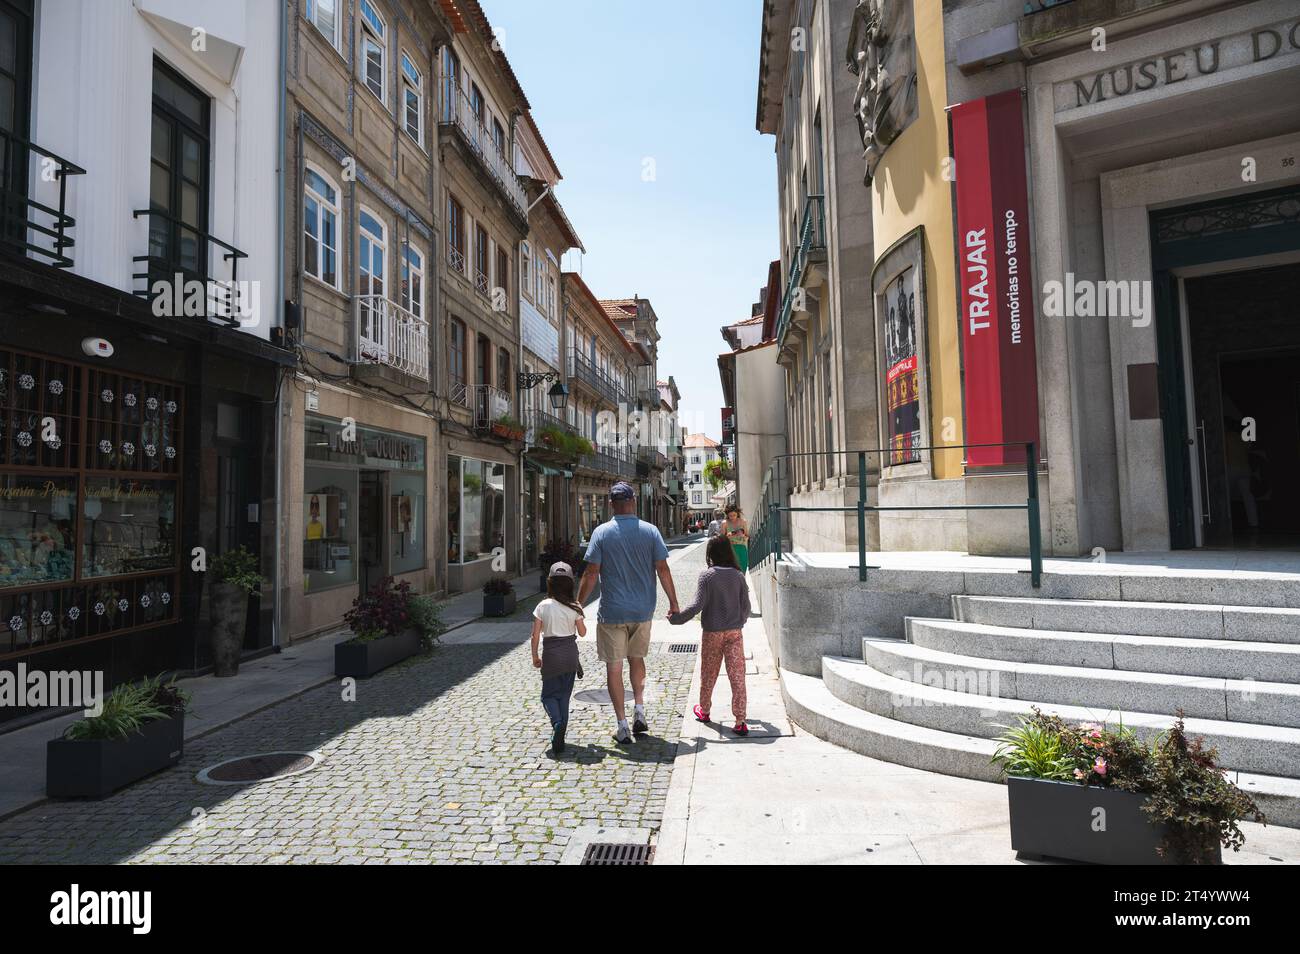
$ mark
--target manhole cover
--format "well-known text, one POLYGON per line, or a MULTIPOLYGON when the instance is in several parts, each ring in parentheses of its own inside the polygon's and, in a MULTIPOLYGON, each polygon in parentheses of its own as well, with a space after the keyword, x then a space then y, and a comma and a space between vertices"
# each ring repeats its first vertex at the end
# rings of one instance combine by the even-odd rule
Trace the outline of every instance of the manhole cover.
POLYGON ((240 784, 281 779, 306 772, 313 768, 321 758, 318 752, 270 752, 235 758, 211 766, 198 773, 197 781, 208 784, 240 784))
POLYGON ((668 653, 688 654, 697 652, 698 648, 697 644, 691 643, 678 643, 672 644, 668 647, 668 653))
MULTIPOLYGON (((573 694, 573 700, 581 704, 602 705, 612 705, 607 687, 598 688, 578 691, 573 694)), ((643 697, 644 702, 648 704, 657 700, 657 688, 648 683, 644 688, 643 697)), ((625 685, 624 689, 626 706, 630 709, 633 703, 634 696, 631 688, 625 685)))
POLYGON ((593 843, 587 846, 581 865, 651 865, 654 855, 654 846, 647 844, 619 843, 593 843))

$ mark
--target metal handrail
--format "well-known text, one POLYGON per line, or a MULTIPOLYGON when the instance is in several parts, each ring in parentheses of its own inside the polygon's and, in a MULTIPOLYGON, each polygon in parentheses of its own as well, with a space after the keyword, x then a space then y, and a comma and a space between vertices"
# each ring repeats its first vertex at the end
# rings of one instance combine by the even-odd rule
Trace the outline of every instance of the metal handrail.
POLYGON ((356 360, 387 365, 426 381, 429 375, 429 350, 428 323, 397 303, 381 295, 359 295, 355 297, 356 343, 356 360))
POLYGON ((441 103, 438 122, 443 126, 451 126, 458 130, 474 154, 478 156, 491 177, 495 181, 517 212, 526 217, 528 206, 524 188, 510 160, 498 146, 491 133, 479 119, 473 108, 465 91, 457 87, 452 98, 448 99, 449 85, 444 75, 439 84, 441 103))
POLYGON ((759 510, 761 517, 757 528, 750 538, 751 564, 757 566, 771 559, 781 561, 783 539, 781 514, 820 512, 857 513, 859 581, 866 582, 866 513, 896 511, 1001 510, 1023 510, 1027 513, 1031 586, 1041 587, 1042 563, 1041 518, 1039 504, 1037 447, 1035 442, 999 442, 988 443, 935 445, 908 448, 909 451, 949 451, 994 447, 1024 448, 1027 495, 1025 504, 973 504, 881 506, 867 504, 867 454, 897 454, 900 448, 800 452, 775 455, 761 484, 759 510), (790 491, 788 484, 783 495, 778 467, 781 460, 820 459, 833 454, 857 455, 858 466, 858 501, 854 506, 798 507, 780 504, 780 500, 788 498, 790 491))
POLYGON ((616 381, 596 366, 587 355, 576 349, 572 349, 570 353, 569 369, 571 378, 579 381, 591 387, 600 395, 615 404, 620 403, 621 390, 616 381))
MULTIPOLYGON (((21 252, 48 258, 55 268, 68 268, 74 264, 67 252, 76 244, 67 231, 75 226, 75 219, 66 212, 67 176, 87 174, 85 169, 35 143, 17 136, 10 131, 0 128, 3 150, 0 154, 0 243, 21 252), (32 198, 25 190, 11 189, 10 184, 20 180, 15 174, 15 165, 22 164, 21 182, 27 180, 27 153, 37 153, 54 165, 48 171, 58 183, 58 207, 51 206, 32 198), (28 231, 48 237, 51 241, 45 246, 28 241, 28 231), (35 211, 49 217, 50 225, 42 224, 31 215, 35 211)), ((49 175, 43 174, 42 181, 50 181, 49 175)))
POLYGON ((205 300, 215 303, 215 313, 207 316, 222 319, 233 325, 239 323, 235 316, 238 303, 237 269, 239 260, 248 257, 247 253, 174 215, 157 209, 139 209, 132 212, 132 219, 138 219, 142 216, 162 219, 174 228, 168 234, 174 240, 178 240, 180 230, 190 233, 199 241, 201 250, 197 257, 201 267, 197 269, 184 267, 174 257, 165 257, 148 254, 133 256, 132 262, 145 265, 145 270, 133 272, 133 280, 144 280, 144 289, 136 289, 134 295, 148 299, 152 294, 152 287, 157 280, 171 280, 178 274, 184 282, 197 281, 205 286, 205 300), (230 278, 226 280, 218 279, 211 275, 208 267, 209 243, 225 250, 222 259, 230 264, 230 278))
POLYGON ((795 294, 801 283, 812 249, 825 247, 824 228, 824 195, 813 194, 806 197, 799 232, 799 242, 792 257, 790 273, 783 296, 776 326, 776 336, 779 347, 783 346, 786 333, 789 328, 795 294), (814 208, 816 212, 815 222, 813 216, 814 208))

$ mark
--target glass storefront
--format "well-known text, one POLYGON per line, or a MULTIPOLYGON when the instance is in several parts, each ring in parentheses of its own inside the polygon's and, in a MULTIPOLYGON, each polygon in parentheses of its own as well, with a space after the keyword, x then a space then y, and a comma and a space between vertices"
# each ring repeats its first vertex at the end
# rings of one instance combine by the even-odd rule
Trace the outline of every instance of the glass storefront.
POLYGON ((597 526, 609 518, 609 511, 608 496, 601 494, 579 494, 578 499, 578 515, 580 538, 579 543, 584 544, 589 541, 597 526))
POLYGON ((506 488, 513 468, 503 464, 450 455, 447 462, 448 529, 448 563, 467 563, 491 557, 495 547, 506 548, 506 488))
POLYGON ((425 439, 355 424, 346 430, 340 421, 308 414, 305 427, 303 559, 304 590, 310 593, 358 583, 360 553, 383 554, 384 565, 378 569, 382 576, 422 569, 426 564, 425 526, 426 506, 425 439), (363 471, 370 482, 386 486, 387 509, 382 520, 360 520, 359 489, 363 471))
POLYGON ((0 351, 0 624, 0 655, 173 622, 179 609, 178 540, 181 392, 178 385, 12 351, 0 351))

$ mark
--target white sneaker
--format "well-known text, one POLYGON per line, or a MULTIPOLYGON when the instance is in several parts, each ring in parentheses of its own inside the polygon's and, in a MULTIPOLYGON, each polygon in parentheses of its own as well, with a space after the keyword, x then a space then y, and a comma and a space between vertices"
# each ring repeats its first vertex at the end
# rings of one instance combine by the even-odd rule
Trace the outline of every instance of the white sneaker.
POLYGON ((636 740, 631 731, 626 726, 619 726, 614 735, 614 739, 618 744, 623 745, 634 744, 636 740))

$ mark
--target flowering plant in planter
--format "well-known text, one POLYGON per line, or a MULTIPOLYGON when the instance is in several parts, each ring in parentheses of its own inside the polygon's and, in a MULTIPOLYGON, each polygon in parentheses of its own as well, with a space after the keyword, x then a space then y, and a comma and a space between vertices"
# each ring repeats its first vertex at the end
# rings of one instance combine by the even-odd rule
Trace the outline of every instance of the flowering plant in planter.
POLYGON ((410 583, 406 581, 395 583, 392 577, 385 577, 366 593, 353 601, 353 608, 346 613, 344 618, 355 635, 349 642, 369 642, 383 637, 399 635, 414 625, 412 617, 410 583))
POLYGON ((493 422, 491 429, 494 434, 510 440, 521 440, 525 433, 525 429, 522 423, 505 413, 493 422))
POLYGON ((1197 863, 1217 853, 1218 846, 1239 850, 1245 839, 1238 823, 1243 819, 1263 823, 1266 819, 1252 798, 1226 779, 1226 772, 1217 766, 1217 752, 1198 737, 1188 738, 1180 710, 1172 726, 1146 743, 1129 727, 1086 722, 1074 724, 1034 708, 1032 716, 1022 717, 1019 726, 1007 727, 992 758, 1008 776, 1078 784, 1143 795, 1142 812, 1165 833, 1157 852, 1181 863, 1197 863))
POLYGON ((483 586, 482 591, 485 596, 502 596, 514 593, 513 583, 507 577, 492 577, 483 586))

